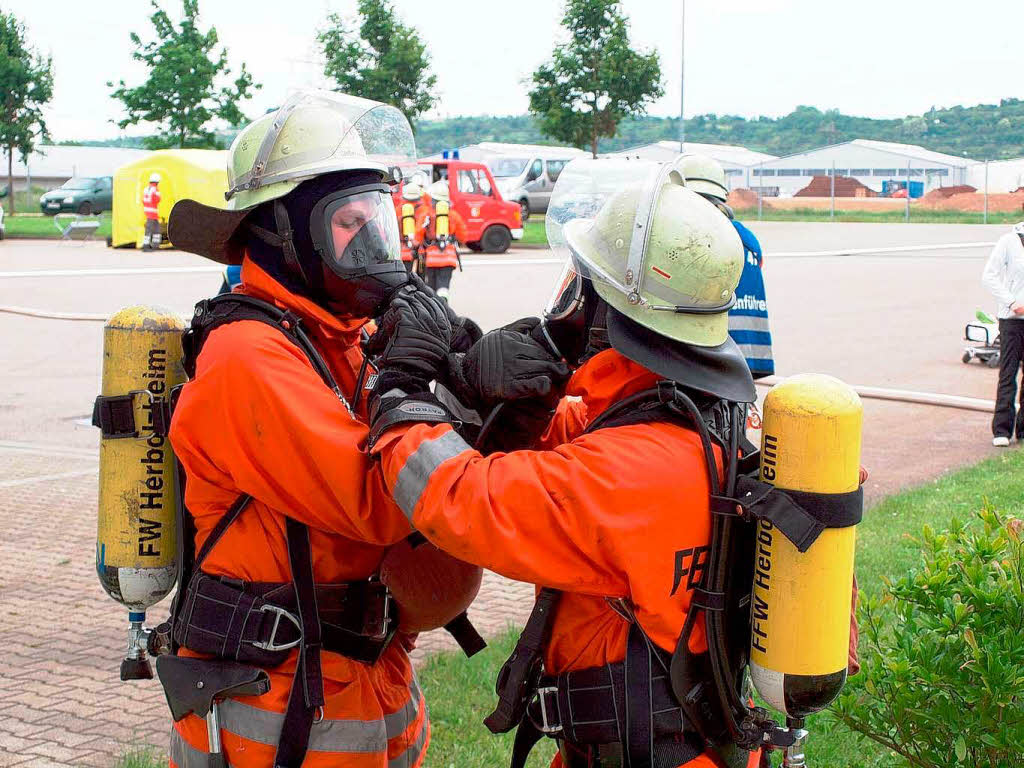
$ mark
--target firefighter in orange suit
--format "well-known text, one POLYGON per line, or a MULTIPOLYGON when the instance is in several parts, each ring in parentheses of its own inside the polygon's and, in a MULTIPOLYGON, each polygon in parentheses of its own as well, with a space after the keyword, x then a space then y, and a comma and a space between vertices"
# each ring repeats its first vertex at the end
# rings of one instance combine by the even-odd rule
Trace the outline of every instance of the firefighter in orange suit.
MULTIPOLYGON (((728 336, 728 313, 743 263, 743 248, 733 228, 712 205, 684 187, 679 176, 642 162, 587 161, 563 178, 607 171, 615 177, 551 201, 548 240, 570 258, 543 321, 487 333, 467 354, 449 357, 447 377, 462 400, 480 408, 527 396, 558 401, 553 418, 530 449, 481 455, 455 431, 443 406, 427 389, 426 377, 383 366, 371 402, 371 444, 388 486, 415 529, 446 551, 511 578, 539 585, 538 604, 498 683, 502 703, 486 722, 496 732, 519 726, 512 766, 522 766, 530 747, 545 734, 559 741, 553 766, 681 766, 756 765, 758 753, 711 746, 723 724, 704 720, 696 707, 679 704, 668 670, 706 566, 712 529, 709 495, 718 490, 726 470, 720 445, 742 421, 742 405, 756 399, 753 382, 739 350, 728 336), (638 267, 652 278, 639 281, 625 273, 638 267), (565 385, 566 363, 575 369, 565 385)), ((400 299, 389 308, 377 337, 422 336, 433 324, 400 299)), ((698 658, 708 649, 701 621, 684 644, 698 658)), ((370 349, 384 347, 384 339, 374 337, 370 349)))
POLYGON ((159 173, 154 172, 150 176, 148 185, 143 192, 142 201, 145 224, 142 251, 149 251, 159 248, 162 241, 158 209, 161 198, 159 187, 161 177, 159 173))
MULTIPOLYGON (((228 162, 229 208, 225 210, 182 199, 171 212, 170 229, 176 246, 227 264, 242 263, 242 286, 235 292, 199 303, 186 342, 186 369, 192 368, 172 417, 170 439, 187 477, 185 500, 195 534, 191 573, 180 584, 171 619, 179 656, 209 658, 213 676, 226 660, 269 675, 269 692, 220 700, 216 722, 190 713, 174 725, 169 749, 171 765, 180 768, 222 764, 245 768, 341 766, 376 768, 423 765, 430 734, 426 708, 404 643, 396 637, 395 598, 377 576, 389 547, 409 535, 410 527, 361 449, 366 440, 365 399, 358 395, 362 328, 388 296, 407 282, 388 179, 395 156, 416 157, 408 121, 394 108, 329 92, 299 91, 274 112, 247 126, 234 141, 228 162), (369 135, 377 147, 382 123, 393 142, 382 161, 363 150, 369 135)), ((182 680, 163 680, 169 699, 182 680)))
POLYGON ((464 242, 466 227, 464 219, 451 207, 447 178, 431 184, 423 201, 417 208, 416 217, 418 239, 424 245, 426 274, 424 278, 428 286, 441 298, 447 300, 450 294, 450 283, 455 267, 461 267, 457 248, 460 242, 464 242))

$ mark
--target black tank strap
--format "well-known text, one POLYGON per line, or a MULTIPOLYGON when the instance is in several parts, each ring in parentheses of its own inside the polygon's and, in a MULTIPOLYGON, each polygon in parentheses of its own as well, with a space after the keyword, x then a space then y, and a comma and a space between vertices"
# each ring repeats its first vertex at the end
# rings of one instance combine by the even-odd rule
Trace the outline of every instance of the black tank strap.
POLYGON ((191 379, 195 374, 195 365, 202 347, 212 331, 224 325, 244 320, 251 320, 264 323, 278 330, 304 353, 316 372, 351 412, 348 402, 341 391, 329 367, 306 333, 300 317, 290 310, 283 310, 268 302, 241 293, 228 293, 201 301, 196 305, 191 326, 184 336, 185 369, 191 379))

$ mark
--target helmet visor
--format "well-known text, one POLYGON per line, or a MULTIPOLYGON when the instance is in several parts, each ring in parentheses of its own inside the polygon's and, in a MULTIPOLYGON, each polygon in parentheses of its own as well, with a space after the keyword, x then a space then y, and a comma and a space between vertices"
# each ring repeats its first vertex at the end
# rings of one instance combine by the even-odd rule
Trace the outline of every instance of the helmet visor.
POLYGON ((551 295, 545 310, 545 318, 549 320, 560 320, 565 319, 582 306, 583 296, 583 278, 576 266, 573 258, 568 258, 565 263, 551 295))
POLYGON ((401 259, 401 242, 393 202, 384 185, 371 185, 330 195, 315 206, 312 214, 311 232, 323 232, 318 244, 323 261, 337 274, 344 275, 401 259))

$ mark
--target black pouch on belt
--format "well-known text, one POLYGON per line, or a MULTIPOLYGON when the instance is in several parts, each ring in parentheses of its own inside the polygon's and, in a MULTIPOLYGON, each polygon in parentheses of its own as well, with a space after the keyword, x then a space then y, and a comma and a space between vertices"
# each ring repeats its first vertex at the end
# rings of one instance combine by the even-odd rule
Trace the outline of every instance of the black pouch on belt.
MULTIPOLYGON (((177 643, 197 652, 245 663, 271 667, 282 663, 301 640, 301 630, 293 584, 249 583, 212 576, 199 572, 193 578, 185 594, 179 621, 174 623, 174 638, 177 643)), ((342 654, 357 661, 372 664, 379 658, 393 636, 397 623, 396 613, 386 587, 375 580, 331 585, 317 585, 315 591, 324 649, 342 654)))

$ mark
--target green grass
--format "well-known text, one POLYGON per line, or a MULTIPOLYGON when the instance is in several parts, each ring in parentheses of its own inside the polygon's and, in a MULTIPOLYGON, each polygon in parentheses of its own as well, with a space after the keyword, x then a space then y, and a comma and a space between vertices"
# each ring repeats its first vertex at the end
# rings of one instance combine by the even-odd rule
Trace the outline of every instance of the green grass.
POLYGON ((545 217, 532 216, 524 223, 524 231, 523 238, 514 244, 537 245, 546 245, 547 241, 545 229, 545 217))
MULTIPOLYGON (((905 222, 905 211, 903 207, 889 211, 837 211, 833 220, 829 210, 802 208, 790 210, 776 210, 763 206, 761 221, 828 222, 901 223, 905 222)), ((983 224, 983 213, 916 209, 912 205, 910 215, 910 223, 983 224)), ((989 212, 988 224, 1012 224, 1024 219, 1024 211, 1006 213, 989 212)), ((747 209, 736 209, 735 214, 738 220, 749 222, 758 220, 758 211, 755 207, 747 209)))
MULTIPOLYGON (((882 576, 896 576, 919 565, 919 552, 908 536, 917 534, 926 522, 939 531, 955 516, 965 521, 987 499, 999 509, 1019 516, 1024 513, 1024 451, 1013 449, 976 465, 887 498, 867 512, 858 530, 857 574, 863 592, 878 593, 882 576)), ((493 684, 498 671, 515 642, 515 632, 494 640, 488 649, 470 661, 451 653, 432 658, 420 675, 433 723, 432 743, 427 764, 428 768, 473 768, 506 764, 511 748, 511 737, 493 737, 481 723, 494 704, 493 684)), ((854 735, 826 713, 811 718, 807 756, 809 765, 850 768, 885 768, 902 765, 892 752, 854 735)), ((546 765, 552 753, 552 743, 541 744, 536 748, 530 767, 546 765)))
MULTIPOLYGON (((4 216, 4 224, 7 237, 37 238, 41 239, 60 238, 60 234, 55 225, 53 216, 41 215, 19 215, 4 216)), ((108 211, 99 215, 100 225, 92 237, 97 240, 103 240, 111 234, 111 215, 108 211)), ((64 227, 72 220, 74 216, 66 215, 60 217, 60 222, 64 227)))
POLYGON ((160 750, 149 746, 139 746, 126 751, 120 756, 115 764, 115 768, 162 768, 167 765, 167 760, 160 750))

